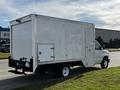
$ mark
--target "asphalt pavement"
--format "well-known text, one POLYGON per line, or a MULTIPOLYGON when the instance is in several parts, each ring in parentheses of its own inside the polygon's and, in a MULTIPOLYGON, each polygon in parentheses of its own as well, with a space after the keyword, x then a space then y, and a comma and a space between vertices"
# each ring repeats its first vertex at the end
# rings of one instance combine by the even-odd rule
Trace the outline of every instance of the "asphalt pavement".
MULTIPOLYGON (((0 60, 0 90, 8 90, 18 87, 26 85, 28 85, 37 83, 41 83, 56 79, 56 78, 58 78, 53 75, 51 74, 47 75, 49 74, 42 75, 38 75, 26 72, 28 73, 24 74, 23 74, 19 72, 17 73, 15 73, 13 68, 8 67, 8 61, 7 59, 5 60, 0 60)), ((109 67, 113 67, 120 66, 120 52, 110 52, 110 63, 109 67)), ((99 68, 97 67, 95 68, 93 68, 89 70, 83 71, 85 72, 84 73, 89 71, 95 70, 99 70, 99 68)), ((79 72, 79 73, 83 73, 84 72, 81 72, 83 70, 81 69, 80 69, 76 72, 75 73, 79 72)))
POLYGON ((113 67, 120 66, 120 52, 110 52, 110 62, 109 67, 113 67))

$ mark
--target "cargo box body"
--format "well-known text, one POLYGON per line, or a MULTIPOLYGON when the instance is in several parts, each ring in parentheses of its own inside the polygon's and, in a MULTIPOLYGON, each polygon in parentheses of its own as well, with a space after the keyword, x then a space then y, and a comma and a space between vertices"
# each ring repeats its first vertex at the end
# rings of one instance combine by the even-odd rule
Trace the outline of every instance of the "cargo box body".
MULTIPOLYGON (((39 65, 45 65, 58 63, 73 62, 81 61, 83 64, 83 65, 87 67, 92 66, 95 64, 94 56, 95 48, 95 29, 93 24, 70 20, 62 19, 51 17, 33 14, 11 21, 10 23, 11 25, 11 56, 12 60, 16 60, 18 61, 22 59, 25 59, 25 61, 30 62, 31 58, 33 61, 33 66, 32 68, 34 72, 37 67, 39 65)), ((29 65, 26 64, 26 68, 28 66, 29 68, 29 65)))

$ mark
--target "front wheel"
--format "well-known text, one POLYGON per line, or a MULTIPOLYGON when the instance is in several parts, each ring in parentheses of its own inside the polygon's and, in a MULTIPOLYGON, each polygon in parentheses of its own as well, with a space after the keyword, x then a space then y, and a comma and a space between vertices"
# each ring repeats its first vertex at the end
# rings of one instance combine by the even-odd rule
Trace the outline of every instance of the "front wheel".
POLYGON ((107 58, 103 59, 103 61, 101 63, 101 68, 103 69, 108 68, 109 62, 108 58, 107 58))

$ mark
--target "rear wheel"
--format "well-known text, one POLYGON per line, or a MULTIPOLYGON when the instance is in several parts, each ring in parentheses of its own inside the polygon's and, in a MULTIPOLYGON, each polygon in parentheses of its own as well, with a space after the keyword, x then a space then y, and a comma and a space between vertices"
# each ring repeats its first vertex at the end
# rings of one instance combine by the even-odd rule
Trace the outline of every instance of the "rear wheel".
POLYGON ((68 66, 62 66, 59 70, 59 76, 66 77, 68 77, 70 73, 70 67, 68 66))
POLYGON ((107 58, 103 59, 103 61, 101 63, 101 68, 103 69, 108 68, 109 62, 108 58, 107 58))

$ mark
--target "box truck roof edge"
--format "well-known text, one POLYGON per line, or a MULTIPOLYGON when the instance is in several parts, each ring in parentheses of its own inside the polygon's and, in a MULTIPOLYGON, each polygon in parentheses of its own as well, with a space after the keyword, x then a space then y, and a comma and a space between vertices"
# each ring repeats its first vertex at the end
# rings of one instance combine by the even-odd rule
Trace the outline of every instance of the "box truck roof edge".
POLYGON ((22 17, 18 18, 15 19, 10 21, 10 25, 14 25, 13 21, 14 22, 15 21, 20 22, 20 20, 29 16, 29 17, 34 16, 39 16, 52 18, 58 19, 65 20, 73 22, 83 23, 92 24, 95 26, 93 23, 86 22, 77 20, 70 19, 58 17, 49 16, 45 15, 33 14, 28 14, 30 15, 26 15, 22 17))

